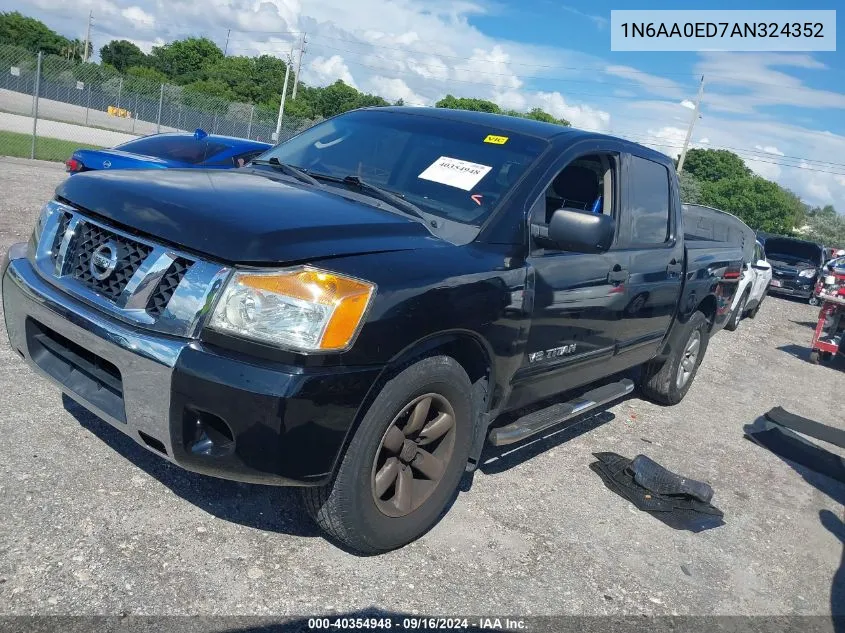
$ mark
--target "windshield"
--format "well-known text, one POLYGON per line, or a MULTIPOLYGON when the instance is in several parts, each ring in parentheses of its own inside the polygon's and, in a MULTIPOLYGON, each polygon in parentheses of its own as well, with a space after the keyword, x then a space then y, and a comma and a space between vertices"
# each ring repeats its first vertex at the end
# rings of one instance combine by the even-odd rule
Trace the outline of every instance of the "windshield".
POLYGON ((424 116, 374 110, 351 112, 322 123, 271 149, 260 157, 263 161, 275 157, 281 162, 307 170, 309 174, 342 178, 353 176, 389 191, 420 207, 426 212, 453 221, 476 226, 481 225, 508 191, 545 148, 546 142, 537 138, 509 133, 476 125, 424 116))
POLYGON ((769 238, 766 242, 765 246, 768 258, 788 265, 807 264, 818 267, 822 264, 822 248, 814 244, 796 240, 782 239, 773 239, 769 238))

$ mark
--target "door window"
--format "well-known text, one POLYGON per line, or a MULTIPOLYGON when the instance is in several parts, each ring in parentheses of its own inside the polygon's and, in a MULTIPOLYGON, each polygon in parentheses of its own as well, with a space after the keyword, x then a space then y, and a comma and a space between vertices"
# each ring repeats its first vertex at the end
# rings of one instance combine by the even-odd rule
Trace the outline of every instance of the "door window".
POLYGON ((613 215, 615 207, 614 192, 614 184, 617 161, 613 155, 603 154, 592 154, 575 159, 559 172, 545 190, 542 209, 534 219, 535 223, 548 224, 555 210, 564 208, 593 213, 613 215))

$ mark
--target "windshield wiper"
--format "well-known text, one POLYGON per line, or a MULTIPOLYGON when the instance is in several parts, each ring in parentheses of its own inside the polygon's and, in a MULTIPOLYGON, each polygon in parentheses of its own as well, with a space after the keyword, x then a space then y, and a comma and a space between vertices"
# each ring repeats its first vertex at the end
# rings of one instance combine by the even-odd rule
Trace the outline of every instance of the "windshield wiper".
POLYGON ((314 178, 340 183, 351 186, 356 187, 371 197, 375 198, 418 218, 425 219, 425 214, 420 207, 408 201, 400 194, 396 194, 386 189, 373 184, 358 177, 350 175, 342 178, 325 174, 313 173, 314 178))
POLYGON ((278 158, 273 157, 268 160, 253 160, 252 164, 268 165, 298 180, 318 187, 322 187, 319 181, 300 168, 289 164, 280 162, 278 158))

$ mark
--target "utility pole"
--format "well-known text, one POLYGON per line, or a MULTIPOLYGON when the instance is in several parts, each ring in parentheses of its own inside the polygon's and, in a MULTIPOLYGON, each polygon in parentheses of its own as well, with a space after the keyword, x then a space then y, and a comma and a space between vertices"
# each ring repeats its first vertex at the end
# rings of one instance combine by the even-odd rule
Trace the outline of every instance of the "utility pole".
POLYGON ((39 101, 40 85, 42 65, 42 52, 39 50, 37 58, 37 66, 32 108, 33 110, 33 122, 31 148, 31 153, 30 158, 35 159, 38 113, 39 101))
POLYGON ((303 32, 301 38, 296 73, 295 73, 293 89, 292 94, 292 99, 296 99, 298 81, 300 76, 301 66, 303 57, 305 53, 305 45, 307 42, 307 34, 303 32))
POLYGON ((93 11, 90 11, 88 18, 84 49, 83 52, 83 63, 87 62, 88 58, 88 52, 90 41, 90 35, 93 15, 93 11))
POLYGON ((231 32, 231 29, 228 29, 227 32, 226 40, 224 50, 224 57, 227 55, 228 45, 231 32))
POLYGON ((702 75, 700 82, 699 89, 695 104, 693 115, 688 129, 679 160, 677 168, 677 172, 679 175, 682 171, 688 147, 692 134, 694 126, 698 119, 701 99, 703 94, 704 84, 704 76, 702 75))
POLYGON ((292 57, 289 53, 288 58, 288 62, 286 65, 286 69, 278 116, 274 141, 279 142, 280 132, 282 123, 284 107, 286 98, 288 82, 292 60, 292 57))

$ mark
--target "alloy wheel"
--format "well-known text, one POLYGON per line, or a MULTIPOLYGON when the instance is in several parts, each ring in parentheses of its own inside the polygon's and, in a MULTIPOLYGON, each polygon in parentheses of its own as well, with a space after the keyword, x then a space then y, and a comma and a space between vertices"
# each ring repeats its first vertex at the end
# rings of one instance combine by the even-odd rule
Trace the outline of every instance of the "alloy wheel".
POLYGON ((406 516, 421 506, 438 486, 448 467, 454 451, 456 425, 454 409, 446 398, 437 393, 428 393, 412 400, 395 416, 382 438, 373 465, 371 481, 372 494, 377 507, 383 514, 393 517, 406 516))
POLYGON ((701 335, 698 330, 694 330, 683 352, 677 375, 676 386, 680 389, 686 385, 695 369, 700 351, 701 341, 701 335))

